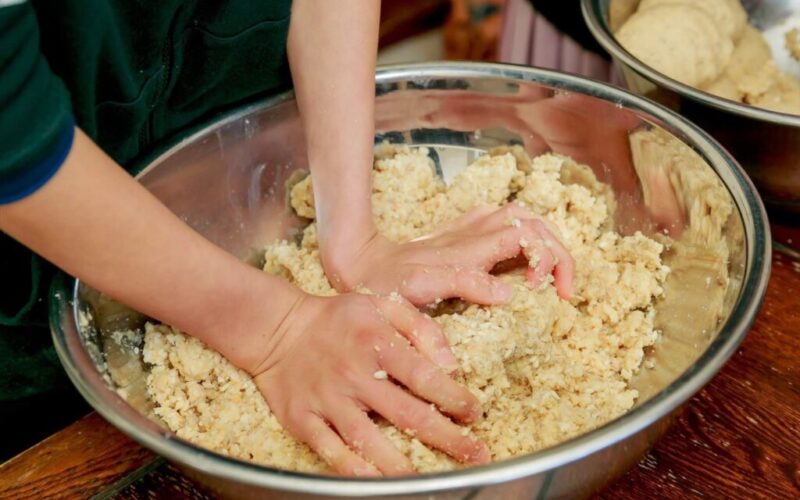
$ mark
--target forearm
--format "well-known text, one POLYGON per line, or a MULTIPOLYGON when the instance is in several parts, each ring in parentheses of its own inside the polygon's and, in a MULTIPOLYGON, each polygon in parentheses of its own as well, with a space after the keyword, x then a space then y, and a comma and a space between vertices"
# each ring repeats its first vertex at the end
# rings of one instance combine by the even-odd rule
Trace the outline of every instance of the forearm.
POLYGON ((0 228, 66 271, 116 299, 144 313, 198 337, 240 366, 247 368, 253 353, 249 346, 264 345, 262 335, 266 317, 277 323, 289 309, 296 295, 282 290, 293 288, 248 266, 209 242, 183 223, 153 196, 110 159, 80 131, 76 131, 72 150, 56 176, 35 193, 15 203, 0 206, 0 228), (264 318, 256 318, 240 312, 263 309, 264 318))
POLYGON ((324 259, 330 249, 335 248, 346 254, 348 245, 355 245, 374 232, 371 210, 371 180, 374 134, 374 84, 380 3, 376 0, 345 0, 333 2, 321 2, 317 0, 296 0, 293 6, 288 45, 289 55, 298 103, 304 124, 324 259))

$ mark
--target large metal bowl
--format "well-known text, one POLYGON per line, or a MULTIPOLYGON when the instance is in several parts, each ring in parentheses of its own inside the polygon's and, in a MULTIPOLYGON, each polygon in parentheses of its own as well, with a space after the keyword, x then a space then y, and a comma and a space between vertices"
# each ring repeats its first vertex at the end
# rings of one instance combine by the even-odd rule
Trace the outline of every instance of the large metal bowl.
MULTIPOLYGON (((672 79, 646 65, 623 48, 613 34, 636 9, 640 0, 581 0, 584 18, 596 39, 621 67, 628 87, 635 92, 661 103, 680 113, 711 134, 740 162, 756 184, 771 214, 778 215, 794 224, 798 223, 795 215, 800 214, 800 116, 770 111, 712 95, 672 79)), ((799 0, 743 0, 742 4, 748 13, 750 22, 762 31, 776 25, 800 7, 799 0)))
MULTIPOLYGON (((620 205, 617 228, 625 232, 650 227, 628 141, 633 131, 658 129, 695 150, 713 180, 726 187, 734 210, 723 233, 730 247, 729 282, 721 320, 702 330, 704 284, 697 283, 700 300, 684 301, 680 322, 659 309, 657 323, 663 334, 656 347, 647 353, 656 367, 642 370, 632 382, 641 394, 635 409, 591 432, 534 454, 485 466, 445 473, 396 479, 366 480, 299 474, 250 464, 207 451, 176 437, 149 414, 149 402, 143 389, 143 365, 136 349, 126 349, 109 338, 114 329, 141 327, 142 317, 64 276, 55 284, 51 302, 51 323, 56 349, 71 379, 95 409, 124 433, 173 462, 189 475, 218 493, 241 497, 271 494, 271 498, 334 496, 370 496, 459 498, 574 497, 589 494, 632 466, 663 432, 677 408, 711 379, 744 339, 763 298, 770 268, 770 238, 764 209, 752 185, 733 159, 703 131, 665 108, 611 86, 560 73, 508 65, 442 63, 384 68, 377 74, 376 140, 428 145, 445 178, 488 147, 523 142, 536 153, 552 149, 585 162, 613 187, 620 205)), ((188 224, 217 244, 243 259, 259 255, 252 250, 295 231, 301 222, 287 208, 285 187, 305 165, 304 143, 296 105, 291 93, 241 109, 201 130, 156 157, 137 178, 188 224)))

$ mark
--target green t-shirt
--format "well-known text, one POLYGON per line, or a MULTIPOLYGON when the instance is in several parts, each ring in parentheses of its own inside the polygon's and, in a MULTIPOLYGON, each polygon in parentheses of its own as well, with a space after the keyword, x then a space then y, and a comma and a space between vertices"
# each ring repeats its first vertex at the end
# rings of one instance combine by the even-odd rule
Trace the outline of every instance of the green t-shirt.
MULTIPOLYGON (((255 2, 244 0, 81 0, 33 1, 0 8, 0 203, 18 200, 44 184, 56 170, 71 143, 73 123, 87 133, 104 151, 126 168, 133 168, 139 158, 155 148, 180 139, 181 132, 247 102, 285 91, 291 83, 286 53, 290 0, 255 2)), ((62 376, 46 327, 46 293, 54 268, 4 234, 0 233, 0 281, 4 290, 0 297, 0 401, 43 392, 62 376)))

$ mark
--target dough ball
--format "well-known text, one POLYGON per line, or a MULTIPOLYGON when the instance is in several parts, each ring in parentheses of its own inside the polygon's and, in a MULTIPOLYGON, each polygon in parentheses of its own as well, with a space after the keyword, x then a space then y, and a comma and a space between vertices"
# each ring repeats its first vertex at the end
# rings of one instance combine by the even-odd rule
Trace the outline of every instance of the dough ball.
POLYGON ((701 89, 716 96, 735 101, 741 101, 743 97, 743 93, 739 89, 736 83, 727 76, 724 72, 719 78, 701 89))
POLYGON ((616 32, 636 11, 640 0, 612 0, 609 4, 609 9, 608 13, 609 19, 609 24, 612 31, 616 32))
POLYGON ((780 71, 773 61, 769 61, 759 72, 744 79, 740 85, 745 94, 744 100, 749 104, 775 111, 793 114, 800 114, 800 81, 780 71))
POLYGON ((617 33, 617 37, 622 46, 643 62, 664 74, 685 84, 696 87, 714 80, 719 76, 730 60, 733 50, 733 42, 718 30, 713 19, 702 10, 683 3, 666 3, 638 11, 617 33))
POLYGON ((741 81, 744 77, 758 71, 772 58, 771 49, 764 38, 759 31, 748 25, 743 32, 742 36, 736 46, 732 55, 731 60, 725 71, 728 78, 735 82, 741 81))
POLYGON ((735 41, 739 38, 747 24, 747 14, 739 0, 642 0, 638 11, 642 11, 659 5, 668 4, 674 4, 684 6, 692 6, 703 11, 710 16, 713 21, 723 35, 735 41))
POLYGON ((770 48, 759 31, 749 25, 746 25, 738 42, 735 47, 729 63, 722 74, 717 79, 703 87, 705 91, 721 97, 741 102, 745 97, 745 91, 742 87, 742 83, 750 81, 761 72, 765 65, 771 58, 771 52, 770 48))

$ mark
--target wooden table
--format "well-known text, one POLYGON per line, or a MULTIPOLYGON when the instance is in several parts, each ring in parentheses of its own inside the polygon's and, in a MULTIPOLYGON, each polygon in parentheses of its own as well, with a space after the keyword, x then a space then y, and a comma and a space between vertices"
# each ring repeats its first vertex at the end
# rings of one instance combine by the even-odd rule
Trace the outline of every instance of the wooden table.
MULTIPOLYGON (((711 497, 718 498, 800 498, 800 319, 800 262, 776 251, 766 300, 752 330, 739 350, 708 386, 688 402, 682 415, 671 429, 635 468, 597 496, 602 499, 711 497)), ((96 414, 92 413, 0 466, 0 498, 209 498, 206 494, 160 458, 126 438, 96 414)), ((778 230, 777 234, 800 244, 800 235, 778 230)))

